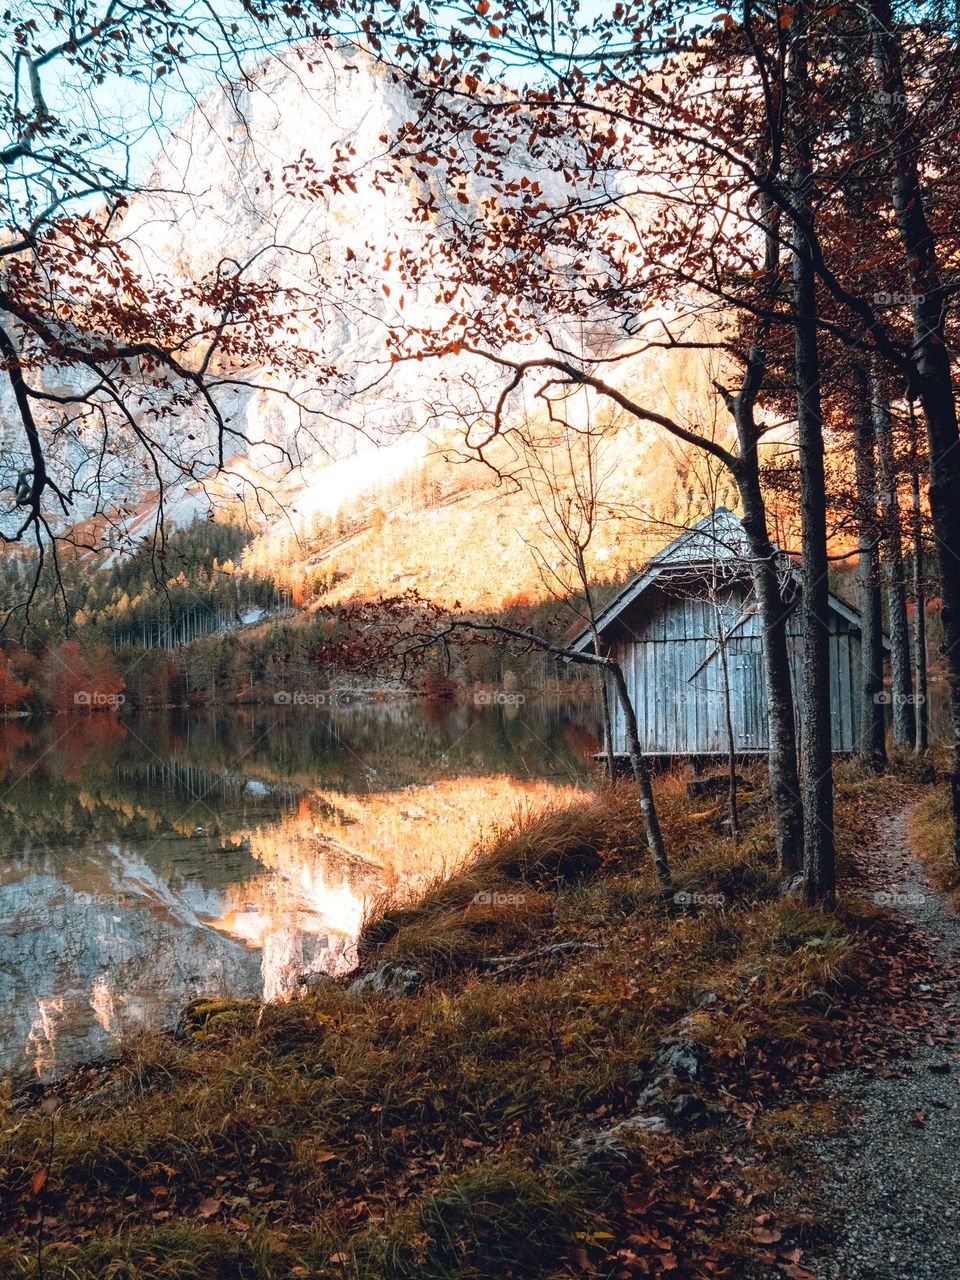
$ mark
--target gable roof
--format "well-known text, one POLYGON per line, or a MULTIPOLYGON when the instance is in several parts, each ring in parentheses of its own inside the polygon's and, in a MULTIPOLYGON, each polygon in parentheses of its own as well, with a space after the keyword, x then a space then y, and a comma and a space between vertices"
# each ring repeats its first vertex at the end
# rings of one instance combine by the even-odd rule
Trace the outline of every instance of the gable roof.
MULTIPOLYGON (((598 615, 597 626, 601 634, 660 577, 685 569, 705 568, 725 563, 729 566, 746 567, 751 558, 745 529, 739 517, 725 507, 719 507, 676 538, 655 554, 598 615)), ((861 628, 860 612, 832 592, 828 594, 830 607, 855 628, 861 628)), ((582 651, 593 642, 590 630, 586 627, 577 633, 570 647, 576 651, 582 651)), ((799 587, 801 581, 799 570, 774 543, 774 552, 782 556, 791 577, 799 587)), ((884 635, 884 647, 889 649, 889 643, 884 635)))

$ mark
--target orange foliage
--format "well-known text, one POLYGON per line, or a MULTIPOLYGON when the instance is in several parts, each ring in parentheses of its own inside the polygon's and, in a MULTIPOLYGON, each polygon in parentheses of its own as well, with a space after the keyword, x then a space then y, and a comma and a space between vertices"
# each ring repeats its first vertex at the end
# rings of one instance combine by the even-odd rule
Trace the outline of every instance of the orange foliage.
POLYGON ((46 661, 47 698, 54 711, 116 710, 122 704, 125 685, 112 652, 101 644, 82 646, 75 640, 67 640, 48 653, 46 661))
POLYGON ((23 704, 30 692, 29 686, 18 679, 11 669, 5 654, 0 651, 0 710, 7 712, 19 708, 23 704))

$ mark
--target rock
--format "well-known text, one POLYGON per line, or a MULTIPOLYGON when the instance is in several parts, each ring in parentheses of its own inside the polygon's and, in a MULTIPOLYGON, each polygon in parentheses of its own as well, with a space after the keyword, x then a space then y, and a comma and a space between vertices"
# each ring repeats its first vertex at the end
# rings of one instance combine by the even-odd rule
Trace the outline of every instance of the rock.
POLYGON ((336 979, 331 974, 321 971, 315 971, 300 975, 298 986, 304 994, 310 994, 336 983, 336 979))
POLYGON ((575 1139, 571 1146, 572 1164, 578 1169, 603 1167, 630 1161, 632 1157, 626 1141, 632 1134, 667 1132, 669 1126, 665 1117, 661 1115, 634 1113, 606 1129, 590 1132, 575 1139))
POLYGON ((705 1119, 709 1109, 702 1099, 693 1094, 679 1093, 674 1095, 665 1102, 665 1109, 672 1118, 688 1126, 696 1123, 705 1119))
POLYGON ((371 992, 388 995, 415 995, 421 988, 425 978, 421 971, 403 966, 387 961, 382 961, 375 969, 359 977, 349 986, 347 994, 353 996, 371 992))
POLYGON ((702 1047, 695 1041, 688 1039, 681 1039, 665 1042, 654 1054, 653 1061, 658 1078, 663 1076, 692 1079, 696 1078, 700 1073, 703 1055, 702 1047))
POLYGON ((652 1069, 637 1099, 638 1111, 665 1113, 671 1121, 689 1125, 703 1120, 708 1112, 725 1109, 718 1105, 709 1104, 685 1087, 702 1075, 704 1049, 697 1041, 682 1037, 664 1041, 653 1055, 650 1065, 652 1069))

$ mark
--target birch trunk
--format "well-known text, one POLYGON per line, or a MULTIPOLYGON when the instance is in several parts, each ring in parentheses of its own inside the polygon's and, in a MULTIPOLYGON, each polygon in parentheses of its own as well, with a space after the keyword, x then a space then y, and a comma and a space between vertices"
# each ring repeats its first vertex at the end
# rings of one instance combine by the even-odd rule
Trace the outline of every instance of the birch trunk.
POLYGON ((631 767, 636 784, 644 825, 645 835, 653 866, 659 882, 664 889, 672 887, 672 879, 663 838, 655 805, 647 760, 642 752, 639 740, 635 713, 620 664, 613 660, 607 660, 606 668, 610 673, 624 716, 627 746, 631 767))
POLYGON ((855 467, 859 528, 858 574, 858 601, 861 617, 860 719, 858 749, 861 757, 872 769, 881 770, 886 762, 883 684, 882 609, 880 579, 878 523, 876 498, 877 482, 873 429, 871 420, 868 374, 859 362, 854 368, 852 382, 855 467))
POLYGON ((887 603, 890 656, 893 744, 906 750, 914 745, 916 734, 907 607, 903 542, 891 413, 887 395, 875 368, 871 377, 871 403, 880 479, 880 496, 883 524, 883 564, 887 603))

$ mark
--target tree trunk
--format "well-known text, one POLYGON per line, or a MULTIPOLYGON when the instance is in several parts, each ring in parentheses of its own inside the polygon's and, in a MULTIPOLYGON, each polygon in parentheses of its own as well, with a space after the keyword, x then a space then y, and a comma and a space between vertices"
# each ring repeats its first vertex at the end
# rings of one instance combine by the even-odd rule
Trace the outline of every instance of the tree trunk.
POLYGON ((743 524, 747 536, 763 640, 764 677, 769 719, 768 765, 777 850, 781 868, 788 873, 796 873, 801 867, 803 840, 803 814, 797 761, 795 720, 791 671, 787 635, 787 621, 791 606, 784 601, 779 579, 776 552, 768 534, 765 508, 757 469, 749 463, 754 455, 741 453, 748 462, 736 475, 743 512, 743 524))
POLYGON ((627 745, 631 767, 637 788, 648 848, 657 878, 663 888, 668 889, 672 886, 671 874, 653 795, 648 765, 640 746, 635 713, 621 667, 615 660, 607 659, 606 668, 610 673, 624 715, 627 745))
POLYGON ((944 649, 950 698, 953 754, 951 777, 954 860, 960 865, 960 500, 960 437, 944 323, 948 300, 945 292, 933 234, 928 223, 919 176, 919 148, 906 109, 907 98, 889 0, 870 0, 869 11, 873 59, 883 90, 881 101, 889 136, 891 199, 906 260, 912 294, 914 377, 910 392, 918 395, 923 409, 928 445, 929 504, 934 528, 940 580, 944 649))
POLYGON ((728 765, 728 815, 732 838, 735 845, 739 843, 740 831, 737 798, 737 778, 735 741, 729 675, 727 639, 723 629, 723 621, 719 604, 715 609, 717 626, 718 648, 722 673, 728 765))
POLYGON ((796 216, 791 236, 798 446, 800 467, 800 509, 802 529, 802 678, 801 755, 804 822, 804 886, 808 901, 832 900, 835 890, 835 855, 833 822, 832 751, 830 704, 829 602, 823 426, 820 387, 816 287, 811 248, 803 227, 812 227, 810 120, 807 45, 810 0, 802 0, 794 25, 790 67, 793 146, 792 201, 796 216))
MULTIPOLYGON (((609 692, 607 681, 603 679, 600 686, 604 763, 604 767, 607 778, 613 783, 616 773, 612 721, 609 692)), ((591 630, 595 655, 603 657, 603 647, 595 619, 591 618, 591 630)))
POLYGON ((923 754, 928 748, 928 691, 925 614, 926 595, 925 588, 925 569, 919 467, 917 456, 915 424, 911 401, 912 444, 911 449, 911 519, 913 571, 912 576, 912 589, 914 608, 915 710, 916 733, 914 747, 916 754, 923 754))
MULTIPOLYGON (((771 322, 768 314, 757 318, 751 343, 747 349, 743 378, 736 397, 726 399, 735 421, 739 448, 737 464, 733 471, 743 511, 743 524, 749 548, 754 588, 763 638, 764 677, 769 717, 768 768, 777 852, 781 868, 791 879, 802 865, 803 817, 797 762, 796 722, 787 625, 791 605, 785 602, 779 574, 778 556, 769 536, 766 510, 760 478, 759 431, 756 419, 756 401, 767 373, 767 344, 771 322)), ((764 291, 772 309, 782 284, 780 216, 767 195, 758 192, 758 205, 764 236, 763 272, 766 283, 764 291)))
POLYGON ((880 478, 880 496, 883 526, 883 556, 889 630, 893 742, 895 747, 906 749, 914 745, 916 731, 913 694, 901 518, 893 437, 893 426, 888 397, 875 367, 871 376, 872 412, 880 478))
POLYGON ((859 531, 858 576, 858 602, 861 615, 861 667, 860 690, 861 699, 858 747, 861 758, 872 768, 879 771, 886 763, 883 685, 882 608, 879 565, 879 534, 876 499, 877 479, 867 370, 859 362, 854 368, 852 381, 855 466, 859 531))
MULTIPOLYGON (((575 550, 576 562, 587 609, 589 624, 595 653, 597 657, 603 656, 603 646, 597 623, 597 615, 582 546, 576 545, 575 550)), ((601 682, 601 702, 603 746, 606 773, 610 781, 614 781, 616 772, 611 711, 608 685, 605 677, 601 682)))

